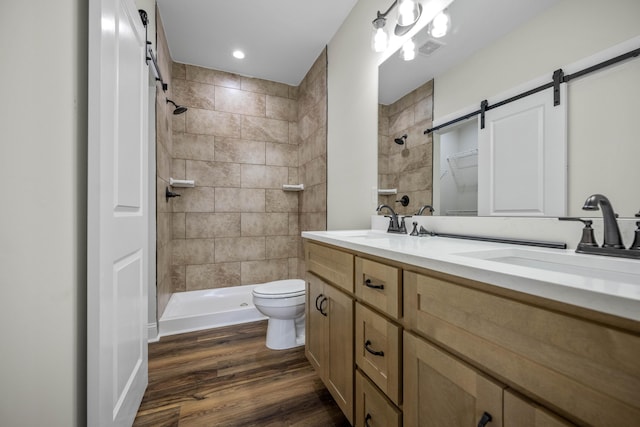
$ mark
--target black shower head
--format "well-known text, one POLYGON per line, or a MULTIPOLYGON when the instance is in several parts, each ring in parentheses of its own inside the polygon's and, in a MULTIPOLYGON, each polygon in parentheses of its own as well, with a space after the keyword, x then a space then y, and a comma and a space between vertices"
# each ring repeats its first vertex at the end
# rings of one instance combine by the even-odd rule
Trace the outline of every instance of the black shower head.
POLYGON ((407 134, 404 134, 402 137, 394 139, 395 143, 400 145, 404 145, 405 142, 407 138, 407 134))
POLYGON ((189 109, 186 107, 177 105, 176 103, 169 99, 166 99, 166 102, 169 103, 173 104, 175 107, 175 108, 173 112, 174 115, 178 115, 183 113, 187 111, 189 109))

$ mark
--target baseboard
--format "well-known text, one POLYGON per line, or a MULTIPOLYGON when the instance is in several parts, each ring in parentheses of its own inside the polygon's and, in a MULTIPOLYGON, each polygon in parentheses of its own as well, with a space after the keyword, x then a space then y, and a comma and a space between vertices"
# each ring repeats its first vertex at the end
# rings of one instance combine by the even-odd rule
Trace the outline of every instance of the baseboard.
POLYGON ((158 326, 157 322, 153 322, 155 323, 149 323, 147 326, 147 332, 148 342, 158 342, 159 340, 158 326))

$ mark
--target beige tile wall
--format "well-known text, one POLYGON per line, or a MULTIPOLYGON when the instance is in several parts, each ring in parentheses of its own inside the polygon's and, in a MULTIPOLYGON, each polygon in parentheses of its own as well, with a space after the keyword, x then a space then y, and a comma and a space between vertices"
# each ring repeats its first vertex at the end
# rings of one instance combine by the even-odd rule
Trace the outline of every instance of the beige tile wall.
POLYGON ((432 204, 432 136, 423 134, 424 130, 432 126, 433 112, 433 81, 430 81, 406 95, 391 105, 379 105, 378 173, 379 177, 379 188, 397 188, 399 193, 395 196, 379 196, 379 202, 387 204, 399 213, 406 214, 415 213, 423 204, 432 204), (404 195, 409 195, 410 203, 406 208, 395 201, 404 195), (407 139, 404 145, 398 145, 393 140, 407 133, 407 139))
MULTIPOLYGON (((319 230, 326 230, 327 214, 327 143, 327 57, 326 48, 317 59, 308 73, 299 86, 298 103, 299 165, 300 180, 304 183, 305 189, 301 194, 299 209, 300 221, 300 231, 319 230)), ((304 254, 300 244, 298 258, 298 277, 304 277, 304 254)))
POLYGON ((171 201, 173 216, 172 278, 174 292, 242 285, 296 277, 299 240, 298 214, 299 194, 282 192, 282 184, 298 184, 297 88, 282 84, 255 79, 189 65, 173 63, 173 101, 189 108, 186 113, 173 119, 173 145, 172 171, 174 178, 195 180, 196 188, 175 189, 182 197, 171 201))

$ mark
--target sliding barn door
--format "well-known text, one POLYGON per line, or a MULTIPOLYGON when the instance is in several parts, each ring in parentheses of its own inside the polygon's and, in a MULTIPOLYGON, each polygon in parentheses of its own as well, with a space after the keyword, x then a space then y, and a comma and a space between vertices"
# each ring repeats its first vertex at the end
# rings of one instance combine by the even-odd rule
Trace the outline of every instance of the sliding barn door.
POLYGON ((478 182, 478 214, 482 216, 562 216, 566 215, 567 185, 566 85, 561 85, 561 105, 554 107, 552 90, 548 89, 486 112, 484 129, 479 129, 478 182))

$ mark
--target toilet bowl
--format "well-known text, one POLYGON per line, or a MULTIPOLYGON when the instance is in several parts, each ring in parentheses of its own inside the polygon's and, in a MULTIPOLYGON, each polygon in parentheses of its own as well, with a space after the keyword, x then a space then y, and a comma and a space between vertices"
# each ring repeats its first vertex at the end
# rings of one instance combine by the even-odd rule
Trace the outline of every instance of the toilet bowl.
POLYGON ((266 341, 266 346, 271 349, 286 349, 304 345, 305 335, 305 281, 298 279, 290 279, 271 282, 256 286, 252 292, 254 305, 261 313, 268 317, 268 323, 266 341))

